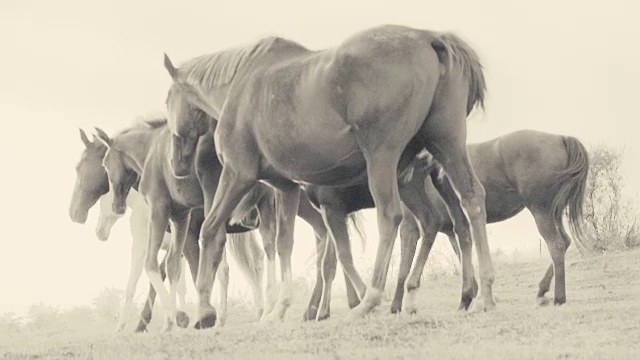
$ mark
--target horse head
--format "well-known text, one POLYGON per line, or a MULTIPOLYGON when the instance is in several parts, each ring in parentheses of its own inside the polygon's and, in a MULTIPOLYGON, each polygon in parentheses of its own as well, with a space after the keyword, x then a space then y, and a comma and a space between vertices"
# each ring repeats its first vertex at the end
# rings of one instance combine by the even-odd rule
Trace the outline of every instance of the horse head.
POLYGON ((80 128, 80 137, 85 146, 80 159, 75 168, 76 172, 76 179, 69 209, 69 214, 72 221, 77 223, 84 224, 87 219, 89 210, 98 200, 103 195, 108 192, 109 187, 107 174, 102 165, 102 160, 108 148, 99 141, 97 141, 97 137, 93 135, 93 141, 90 141, 84 131, 80 128))
POLYGON ((103 159, 102 164, 108 176, 108 179, 113 195, 112 209, 115 214, 120 215, 126 213, 126 201, 130 190, 138 180, 138 174, 132 168, 127 165, 126 155, 115 146, 113 139, 108 136, 103 130, 96 128, 98 138, 104 145, 107 149, 103 159))

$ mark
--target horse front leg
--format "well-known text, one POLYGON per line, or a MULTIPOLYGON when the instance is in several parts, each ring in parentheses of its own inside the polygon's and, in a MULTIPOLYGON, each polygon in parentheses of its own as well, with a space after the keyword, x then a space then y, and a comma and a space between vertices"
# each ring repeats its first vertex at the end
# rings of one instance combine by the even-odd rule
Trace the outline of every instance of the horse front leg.
POLYGON ((182 328, 186 328, 189 323, 189 319, 187 315, 184 311, 178 311, 176 299, 178 293, 179 285, 182 275, 182 256, 189 227, 191 209, 175 211, 171 217, 172 233, 172 240, 168 252, 166 267, 167 275, 170 285, 170 300, 169 307, 171 312, 169 315, 176 324, 182 328))
POLYGON ((213 284, 218 268, 222 259, 223 251, 226 241, 226 225, 233 211, 242 199, 257 182, 255 177, 246 177, 233 170, 228 164, 222 170, 217 189, 214 196, 211 208, 207 213, 201 229, 201 245, 196 286, 198 294, 198 301, 197 320, 195 325, 197 329, 209 328, 215 325, 217 316, 215 308, 210 303, 213 284))
POLYGON ((157 257, 163 241, 165 232, 168 224, 169 214, 169 210, 167 206, 155 205, 151 204, 151 213, 149 226, 150 230, 149 233, 148 250, 146 255, 145 268, 150 282, 154 288, 160 300, 161 305, 165 311, 166 316, 164 330, 167 331, 173 327, 173 319, 170 317, 173 312, 171 308, 171 300, 169 292, 165 288, 161 277, 157 257))
POLYGON ((276 192, 276 208, 277 228, 276 232, 277 246, 277 251, 280 259, 281 277, 281 284, 278 299, 274 308, 263 320, 269 322, 283 319, 287 309, 290 307, 293 297, 293 279, 291 267, 291 258, 294 240, 295 219, 298 209, 300 194, 301 190, 299 186, 293 184, 286 189, 278 189, 276 192))

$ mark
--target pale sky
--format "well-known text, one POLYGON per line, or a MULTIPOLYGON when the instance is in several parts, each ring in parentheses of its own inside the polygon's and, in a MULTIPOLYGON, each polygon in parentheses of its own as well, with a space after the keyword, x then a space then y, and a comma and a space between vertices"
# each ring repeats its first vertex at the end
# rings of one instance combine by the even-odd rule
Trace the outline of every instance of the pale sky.
MULTIPOLYGON (((638 159, 636 110, 640 72, 640 27, 637 23, 638 6, 636 1, 555 1, 519 2, 507 0, 463 1, 359 1, 327 0, 320 2, 290 1, 141 1, 115 0, 99 2, 60 0, 56 1, 0 0, 0 61, 3 71, 0 83, 0 120, 6 124, 0 145, 0 155, 3 167, 0 190, 5 206, 0 217, 5 230, 4 249, 0 268, 3 278, 0 311, 22 311, 29 303, 40 302, 64 306, 86 304, 105 286, 124 288, 128 272, 130 240, 126 218, 116 226, 108 243, 100 243, 94 236, 97 208, 84 227, 70 222, 67 212, 75 175, 74 166, 83 147, 77 129, 98 126, 111 133, 126 126, 137 116, 161 111, 171 81, 161 61, 165 51, 176 64, 198 55, 252 42, 266 35, 278 35, 294 40, 314 50, 334 46, 354 33, 376 25, 391 23, 428 29, 455 31, 475 48, 485 65, 489 96, 487 111, 476 115, 469 124, 469 141, 482 141, 518 129, 529 128, 575 136, 587 143, 625 144, 628 149, 625 178, 634 189, 640 177, 634 166, 638 159)), ((511 221, 489 227, 491 248, 536 248, 538 235, 528 213, 511 221)), ((307 227, 300 224, 294 254, 299 276, 305 271, 301 265, 313 248, 307 227)), ((370 240, 367 253, 374 253, 377 237, 374 213, 367 212, 370 240)))

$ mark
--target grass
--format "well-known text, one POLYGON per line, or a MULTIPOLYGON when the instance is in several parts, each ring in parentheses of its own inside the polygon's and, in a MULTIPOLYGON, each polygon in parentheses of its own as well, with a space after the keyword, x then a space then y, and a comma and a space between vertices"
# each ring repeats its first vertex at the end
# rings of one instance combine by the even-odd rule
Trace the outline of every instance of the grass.
POLYGON ((24 329, 0 333, 0 357, 4 359, 207 359, 215 358, 232 359, 360 359, 440 358, 463 359, 626 359, 637 358, 640 348, 640 305, 637 300, 640 293, 640 251, 611 253, 595 257, 568 256, 567 265, 567 304, 560 307, 534 308, 534 301, 537 284, 549 263, 545 259, 521 263, 496 262, 497 279, 494 288, 498 303, 497 309, 489 313, 469 314, 456 312, 460 279, 452 274, 424 280, 420 312, 412 316, 404 314, 397 316, 389 314, 389 304, 385 303, 367 319, 348 325, 341 321, 348 310, 344 299, 335 298, 332 303, 332 318, 322 323, 301 323, 301 317, 307 298, 298 298, 282 323, 269 326, 256 323, 254 312, 239 303, 231 307, 227 326, 201 331, 190 329, 161 333, 155 328, 149 333, 112 335, 113 324, 94 325, 88 328, 24 329))

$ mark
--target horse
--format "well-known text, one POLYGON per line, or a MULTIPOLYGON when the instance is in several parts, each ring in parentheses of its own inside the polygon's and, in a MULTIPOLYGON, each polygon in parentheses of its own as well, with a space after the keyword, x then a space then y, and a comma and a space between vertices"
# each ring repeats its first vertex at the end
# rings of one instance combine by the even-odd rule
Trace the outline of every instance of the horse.
MULTIPOLYGON (((223 227, 242 198, 260 180, 276 188, 281 206, 277 207, 283 246, 289 253, 293 241, 294 213, 299 201, 300 185, 337 186, 368 185, 376 206, 380 239, 372 280, 361 302, 348 313, 347 321, 363 317, 380 303, 394 242, 402 215, 397 178, 398 166, 402 158, 411 159, 425 147, 445 169, 467 217, 472 239, 477 249, 481 288, 473 303, 474 311, 490 310, 495 307, 492 291, 494 272, 486 237, 484 190, 469 162, 466 147, 466 117, 475 106, 483 107, 485 86, 482 66, 474 50, 456 35, 389 25, 360 32, 336 47, 320 51, 311 51, 299 44, 279 37, 265 38, 250 45, 195 57, 176 68, 165 53, 165 67, 172 79, 166 102, 172 135, 172 168, 176 176, 184 175, 198 137, 207 131, 206 123, 188 115, 193 107, 200 108, 216 119, 215 140, 217 156, 224 165, 217 190, 201 230, 201 260, 197 283, 199 300, 198 315, 200 319, 210 319, 215 311, 208 298, 221 257, 225 239, 223 227)), ((287 283, 291 282, 290 267, 287 267, 287 283)))
MULTIPOLYGON (((98 200, 106 196, 114 196, 109 191, 108 176, 102 164, 107 148, 93 133, 93 142, 89 140, 85 132, 80 129, 80 137, 85 147, 76 166, 76 178, 69 211, 72 221, 80 223, 87 222, 88 212, 98 200)), ((132 209, 130 222, 133 236, 132 252, 132 267, 127 288, 125 303, 116 331, 122 330, 124 326, 124 318, 127 311, 127 299, 132 298, 135 292, 135 286, 131 284, 138 281, 139 276, 131 276, 136 272, 134 264, 142 261, 147 250, 144 245, 149 241, 144 234, 148 233, 148 207, 144 207, 139 203, 129 203, 131 196, 137 189, 137 182, 133 187, 133 192, 129 193, 127 203, 132 209)), ((236 257, 243 273, 246 277, 260 269, 254 269, 253 261, 249 261, 255 252, 250 245, 256 241, 238 241, 234 239, 229 244, 232 252, 236 257), (233 246, 239 242, 241 246, 233 246)), ((149 293, 135 331, 140 332, 145 331, 152 316, 152 309, 156 294, 154 288, 150 285, 149 293)), ((197 257, 197 237, 204 214, 202 210, 195 209, 192 213, 192 217, 190 233, 196 234, 195 240, 189 242, 196 245, 194 253, 197 257)), ((220 301, 223 307, 226 300, 228 281, 228 265, 225 258, 222 263, 222 284, 220 288, 220 301)), ((103 220, 101 216, 96 233, 104 233, 98 237, 104 237, 108 232, 104 229, 113 219, 114 215, 107 215, 103 220)), ((260 275, 249 277, 254 294, 257 299, 261 298, 260 275)), ((165 270, 163 265, 160 270, 161 280, 165 279, 165 270)), ((112 202, 106 199, 101 201, 101 205, 107 203, 112 210, 112 202)), ((256 299, 256 306, 261 313, 260 302, 256 299)), ((191 264, 194 269, 198 267, 191 264)), ((192 274, 195 281, 196 276, 192 274)))
MULTIPOLYGON (((551 281, 555 274, 554 304, 559 305, 566 303, 564 256, 571 241, 563 223, 565 215, 574 239, 580 244, 584 238, 582 206, 589 167, 588 151, 576 137, 553 134, 531 130, 520 130, 480 143, 468 145, 469 156, 480 181, 486 190, 487 223, 499 222, 511 218, 527 208, 534 217, 540 235, 545 239, 552 262, 539 284, 536 302, 538 306, 548 305, 551 301, 544 296, 549 291, 551 281)), ((403 296, 406 290, 405 311, 416 312, 415 300, 422 272, 437 232, 447 234, 454 245, 451 221, 446 208, 428 177, 435 174, 438 180, 440 168, 428 159, 428 154, 423 154, 423 162, 415 164, 412 182, 425 188, 426 198, 423 202, 431 220, 427 228, 422 221, 423 235, 422 244, 412 269, 419 231, 415 218, 406 215, 401 226, 401 261, 396 289, 391 308, 393 314, 402 310, 403 296)))

